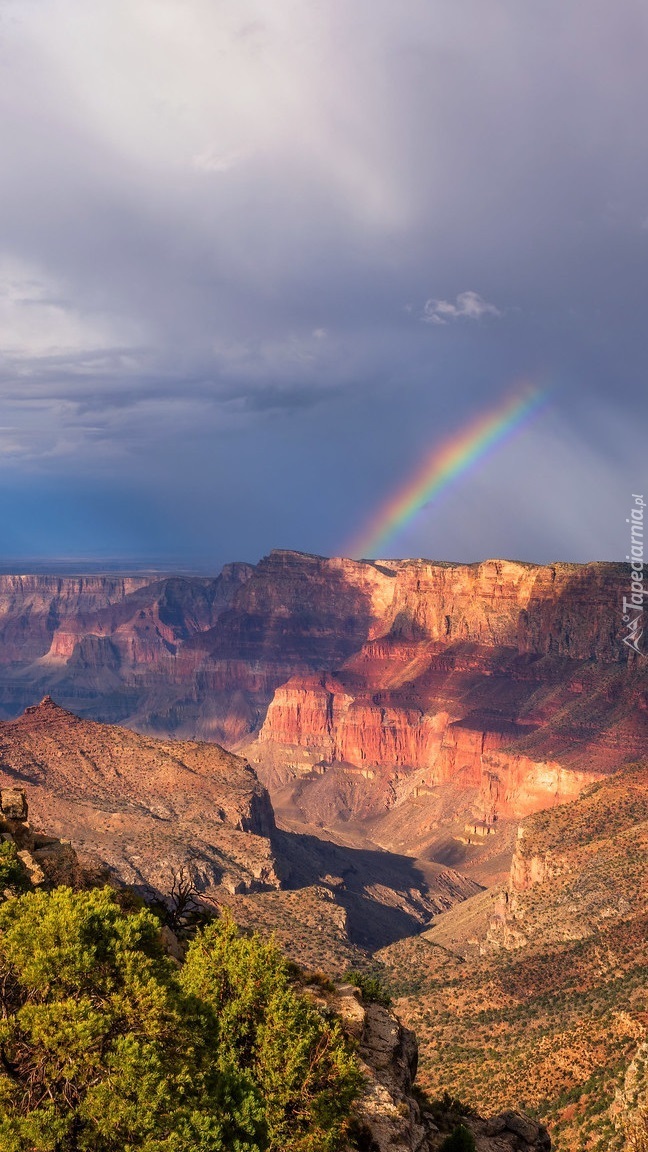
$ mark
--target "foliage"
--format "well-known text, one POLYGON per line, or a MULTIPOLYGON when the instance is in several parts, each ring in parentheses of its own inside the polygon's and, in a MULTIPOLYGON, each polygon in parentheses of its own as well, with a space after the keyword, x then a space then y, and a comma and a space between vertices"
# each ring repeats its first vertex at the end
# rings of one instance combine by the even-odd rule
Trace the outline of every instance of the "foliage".
POLYGON ((440 1148, 439 1152, 475 1152, 476 1146, 474 1136, 466 1126, 459 1124, 453 1131, 443 1142, 440 1148))
POLYGON ((431 1098, 416 1084, 413 1090, 424 1110, 430 1113, 437 1124, 446 1131, 459 1123, 461 1117, 476 1115, 475 1109, 468 1103, 459 1099, 445 1090, 440 1098, 431 1098))
POLYGON ((23 891, 28 885, 26 874, 18 855, 15 843, 3 840, 0 844, 0 894, 6 889, 17 891, 23 891))
POLYGON ((349 1147, 354 1149, 358 1152, 381 1152, 380 1147, 373 1137, 371 1130, 367 1124, 356 1118, 350 1126, 349 1133, 349 1147))
POLYGON ((388 990, 379 977, 355 970, 346 972, 344 979, 359 989, 365 1002, 374 1002, 388 1008, 392 1002, 392 998, 388 990))
POLYGON ((218 1041, 219 1067, 249 1075, 263 1099, 268 1130, 268 1148, 280 1152, 328 1152, 339 1147, 353 1100, 360 1090, 361 1079, 357 1064, 338 1023, 327 1020, 299 994, 291 979, 292 968, 273 942, 263 942, 257 935, 244 936, 229 917, 207 926, 190 946, 181 976, 183 988, 212 1009, 217 1026, 213 1042, 218 1041))
POLYGON ((208 928, 192 944, 186 969, 182 971, 161 951, 158 920, 145 908, 125 914, 110 888, 80 892, 61 887, 51 893, 31 892, 0 907, 0 1152, 259 1152, 337 1150, 346 1117, 360 1081, 355 1062, 340 1031, 306 1003, 292 987, 278 949, 241 936, 230 922, 208 928))

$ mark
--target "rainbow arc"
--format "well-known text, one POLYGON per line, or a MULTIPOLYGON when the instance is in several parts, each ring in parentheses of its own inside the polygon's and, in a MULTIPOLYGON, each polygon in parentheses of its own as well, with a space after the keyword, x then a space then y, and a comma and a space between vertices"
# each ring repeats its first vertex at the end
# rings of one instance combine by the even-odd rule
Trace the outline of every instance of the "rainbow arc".
POLYGON ((526 387, 493 409, 477 418, 432 450, 403 485, 384 502, 348 550, 348 554, 367 557, 385 555, 385 549, 393 536, 411 522, 421 509, 437 502, 452 485, 476 468, 482 461, 524 429, 547 403, 547 393, 531 387, 526 387))

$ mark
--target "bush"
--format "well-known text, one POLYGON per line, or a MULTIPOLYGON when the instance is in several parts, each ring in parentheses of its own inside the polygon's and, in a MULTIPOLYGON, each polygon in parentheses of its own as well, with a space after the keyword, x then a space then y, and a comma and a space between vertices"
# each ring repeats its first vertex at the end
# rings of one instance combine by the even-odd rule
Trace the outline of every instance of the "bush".
POLYGON ((344 978, 347 982, 352 984, 361 991, 363 999, 367 1002, 374 1002, 388 1008, 392 1002, 392 998, 388 990, 379 977, 369 975, 358 971, 352 970, 344 974, 344 978))
POLYGON ((277 948, 240 935, 230 921, 208 928, 192 943, 185 969, 181 971, 161 950, 158 921, 145 909, 126 914, 109 888, 78 893, 62 887, 51 893, 31 892, 0 907, 0 1152, 280 1152, 312 1152, 338 1149, 351 1103, 360 1085, 356 1063, 337 1025, 327 1022, 295 992, 277 948))
POLYGON ((444 1141, 440 1147, 439 1152, 475 1152, 476 1146, 474 1137, 470 1130, 463 1125, 458 1125, 448 1137, 444 1141))
POLYGON ((443 1129, 448 1130, 455 1122, 459 1122, 461 1117, 476 1115, 475 1108, 453 1096, 446 1090, 440 1098, 426 1100, 425 1104, 426 1110, 431 1113, 436 1123, 440 1125, 443 1129))
POLYGON ((0 841, 0 895, 8 888, 13 891, 23 891, 29 886, 25 870, 17 854, 16 844, 9 841, 0 841))
POLYGON ((352 1103, 361 1088, 361 1075, 349 1045, 338 1023, 328 1021, 300 995, 291 978, 291 967, 274 943, 263 942, 258 936, 244 936, 229 917, 208 925, 190 945, 181 977, 183 988, 212 1009, 214 1025, 212 1041, 219 1054, 219 1066, 249 1076, 263 1101, 269 1148, 278 1152, 329 1152, 340 1147, 352 1103))

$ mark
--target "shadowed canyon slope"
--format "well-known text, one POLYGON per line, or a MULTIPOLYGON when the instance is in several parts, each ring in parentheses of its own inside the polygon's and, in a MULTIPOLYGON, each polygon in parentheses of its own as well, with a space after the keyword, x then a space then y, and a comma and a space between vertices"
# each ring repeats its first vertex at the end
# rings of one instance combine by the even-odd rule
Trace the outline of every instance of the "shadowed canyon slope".
POLYGON ((361 820, 375 842, 399 851, 469 864, 475 846, 492 839, 493 874, 505 822, 575 796, 585 783, 648 751, 648 675, 643 664, 622 642, 621 598, 628 578, 625 565, 601 564, 540 566, 500 560, 464 566, 418 560, 359 562, 276 551, 256 565, 230 565, 216 578, 0 577, 0 701, 8 718, 48 691, 74 712, 163 736, 213 740, 243 751, 271 790, 287 823, 349 829, 361 820), (438 843, 438 827, 447 826, 449 842, 438 843))

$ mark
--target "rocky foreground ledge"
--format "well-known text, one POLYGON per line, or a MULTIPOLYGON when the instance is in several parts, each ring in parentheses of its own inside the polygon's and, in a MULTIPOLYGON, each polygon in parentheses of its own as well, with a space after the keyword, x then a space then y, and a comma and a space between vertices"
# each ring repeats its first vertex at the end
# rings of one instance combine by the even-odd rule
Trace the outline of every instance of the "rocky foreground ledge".
POLYGON ((308 994, 319 1007, 340 1017, 347 1032, 358 1042, 359 1056, 366 1079, 366 1086, 357 1110, 359 1123, 357 1146, 367 1152, 438 1152, 450 1133, 461 1123, 474 1135, 476 1152, 550 1152, 552 1145, 547 1130, 527 1116, 509 1110, 487 1120, 474 1114, 464 1115, 449 1104, 447 1109, 426 1104, 422 1094, 417 1093, 414 1085, 418 1061, 418 1045, 414 1033, 402 1025, 392 1011, 378 1003, 364 1002, 360 990, 352 985, 337 986, 334 992, 325 991, 318 985, 307 988, 308 994))

